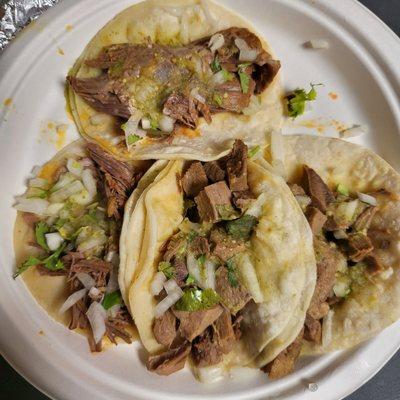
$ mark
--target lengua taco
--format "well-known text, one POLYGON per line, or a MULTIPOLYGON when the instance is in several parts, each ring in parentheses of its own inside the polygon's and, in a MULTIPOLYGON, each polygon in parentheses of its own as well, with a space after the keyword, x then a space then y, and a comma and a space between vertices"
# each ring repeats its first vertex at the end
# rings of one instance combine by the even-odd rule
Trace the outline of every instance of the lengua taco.
POLYGON ((269 362, 297 336, 303 325, 307 309, 314 291, 316 272, 311 231, 300 208, 283 179, 270 173, 248 157, 246 144, 236 141, 231 152, 219 161, 204 162, 170 161, 157 177, 141 194, 133 211, 125 216, 123 226, 132 226, 132 217, 142 236, 126 236, 126 256, 120 266, 120 274, 125 282, 129 282, 128 303, 142 342, 149 354, 147 369, 166 376, 182 368, 188 359, 198 380, 208 381, 220 378, 232 367, 249 365, 258 357, 265 363, 269 362))
POLYGON ((35 177, 29 180, 27 192, 18 198, 15 207, 18 213, 14 229, 14 240, 18 269, 15 276, 20 275, 36 300, 54 319, 87 336, 91 351, 100 351, 104 344, 121 340, 130 343, 134 329, 132 321, 123 303, 118 289, 119 235, 124 204, 141 174, 141 167, 117 161, 95 144, 86 144, 82 139, 68 146, 35 172, 35 177))
POLYGON ((314 234, 314 247, 317 264, 317 284, 307 313, 303 333, 266 368, 272 378, 281 377, 291 371, 303 345, 303 354, 314 354, 349 348, 363 342, 400 318, 400 178, 398 173, 380 157, 371 151, 354 144, 338 139, 308 136, 283 136, 283 162, 290 188, 304 211, 314 234))
POLYGON ((87 46, 69 73, 67 97, 74 119, 81 134, 88 139, 97 143, 120 159, 176 159, 180 158, 206 160, 216 159, 228 153, 233 139, 242 139, 251 147, 266 142, 266 133, 280 126, 283 112, 281 89, 278 74, 280 63, 275 60, 267 43, 258 36, 247 22, 232 12, 210 1, 188 0, 154 0, 136 4, 119 14, 100 30, 87 46))

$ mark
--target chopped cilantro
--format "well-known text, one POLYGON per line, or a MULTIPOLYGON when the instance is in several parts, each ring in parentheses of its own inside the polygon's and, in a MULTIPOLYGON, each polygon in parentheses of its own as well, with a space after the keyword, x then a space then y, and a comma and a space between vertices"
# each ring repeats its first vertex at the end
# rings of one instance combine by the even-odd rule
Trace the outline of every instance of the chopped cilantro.
POLYGON ((223 75, 224 81, 231 81, 234 77, 234 75, 226 70, 225 69, 221 69, 223 75))
POLYGON ((311 83, 311 88, 309 92, 307 92, 303 89, 297 89, 286 97, 288 104, 288 112, 290 117, 295 118, 304 113, 305 109, 305 105, 307 101, 314 101, 317 97, 317 93, 314 86, 319 86, 320 84, 316 85, 311 83))
POLYGON ((205 263, 206 259, 206 255, 204 254, 200 255, 197 259, 197 262, 199 266, 199 267, 203 267, 205 263))
POLYGON ((142 139, 141 137, 135 134, 131 134, 127 137, 127 141, 128 145, 131 145, 142 139))
POLYGON ((186 285, 191 285, 195 283, 195 280, 193 276, 189 274, 186 279, 185 282, 186 285))
POLYGON ((217 93, 216 92, 213 96, 213 99, 215 103, 219 106, 222 106, 223 102, 221 95, 217 93))
POLYGON ((187 235, 187 240, 189 243, 193 241, 198 235, 198 234, 195 230, 191 230, 187 235))
POLYGON ((253 147, 249 150, 248 151, 248 158, 252 158, 253 157, 261 150, 261 146, 259 145, 257 145, 253 147))
POLYGON ((192 289, 185 290, 183 295, 180 299, 175 305, 175 309, 179 311, 194 311, 203 310, 211 308, 215 305, 220 301, 220 297, 214 290, 209 288, 204 290, 197 289, 191 288, 192 289))
POLYGON ((247 240, 249 239, 252 231, 257 224, 258 223, 257 218, 251 215, 245 214, 243 216, 237 219, 230 221, 226 222, 225 227, 227 233, 231 236, 236 239, 240 239, 247 240))
POLYGON ((338 193, 344 196, 349 196, 349 189, 344 185, 339 183, 337 186, 337 189, 336 189, 338 193))
POLYGON ((41 263, 41 260, 35 257, 31 256, 25 261, 25 262, 21 264, 17 271, 13 276, 14 279, 29 268, 29 267, 37 265, 41 263))
POLYGON ((218 56, 215 56, 215 57, 211 63, 210 66, 213 72, 217 72, 221 70, 221 66, 219 61, 218 56))
POLYGON ((173 277, 174 275, 174 269, 170 262, 165 261, 161 261, 158 266, 158 270, 164 273, 165 276, 169 279, 173 277))
POLYGON ((45 234, 50 232, 50 228, 45 222, 41 221, 36 224, 35 229, 35 233, 36 241, 42 248, 48 252, 49 248, 46 241, 45 234))
POLYGON ((159 128, 159 125, 157 120, 153 118, 150 118, 150 125, 151 129, 156 130, 159 128))
POLYGON ((106 294, 102 302, 102 306, 107 310, 113 306, 117 304, 123 304, 121 294, 119 290, 116 290, 116 291, 109 293, 106 294))
POLYGON ((237 287, 239 283, 239 282, 236 275, 236 268, 233 260, 231 258, 226 261, 226 265, 228 272, 228 278, 229 282, 232 287, 237 287))
POLYGON ((238 72, 239 77, 242 91, 245 94, 247 94, 249 90, 250 77, 245 71, 246 67, 251 64, 247 63, 244 63, 239 65, 238 72))

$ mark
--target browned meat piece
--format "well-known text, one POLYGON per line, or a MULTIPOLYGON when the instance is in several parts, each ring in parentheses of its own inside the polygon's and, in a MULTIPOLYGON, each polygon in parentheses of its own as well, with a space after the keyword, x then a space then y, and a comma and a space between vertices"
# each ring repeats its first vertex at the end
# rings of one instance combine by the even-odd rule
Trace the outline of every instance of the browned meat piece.
POLYGON ((174 310, 173 312, 180 322, 179 329, 180 334, 185 338, 190 341, 191 341, 198 336, 220 316, 224 309, 218 304, 213 307, 209 309, 196 311, 182 311, 174 310))
POLYGON ((327 231, 331 231, 332 232, 338 230, 346 230, 350 227, 351 223, 351 221, 346 221, 348 220, 343 219, 339 221, 335 220, 334 216, 330 215, 329 214, 323 228, 327 231))
POLYGON ((35 214, 27 212, 23 212, 22 215, 24 221, 28 226, 33 227, 34 227, 36 223, 40 221, 40 218, 35 214))
POLYGON ((214 330, 210 327, 205 331, 203 335, 199 337, 193 342, 191 355, 193 360, 194 364, 199 367, 205 367, 217 364, 222 361, 223 352, 216 339, 214 330))
POLYGON ((348 248, 349 246, 348 255, 352 261, 357 262, 361 261, 368 255, 372 252, 374 248, 371 241, 368 236, 361 233, 357 233, 348 235, 348 248))
POLYGON ((233 202, 236 207, 243 211, 245 211, 253 200, 254 200, 254 195, 253 197, 252 193, 248 190, 244 191, 239 191, 233 192, 233 202))
POLYGON ((188 169, 184 174, 182 178, 182 186, 184 191, 187 196, 196 196, 208 183, 207 175, 201 163, 197 161, 192 163, 188 169))
POLYGON ((255 83, 253 79, 250 79, 249 84, 249 88, 247 93, 243 93, 241 85, 239 80, 235 76, 234 78, 216 87, 216 93, 220 96, 222 101, 222 105, 215 110, 223 110, 230 111, 235 113, 239 113, 250 104, 251 95, 254 93, 255 83))
POLYGON ((292 183, 288 183, 288 185, 294 196, 305 196, 306 194, 306 193, 302 187, 296 184, 292 183))
POLYGON ((377 209, 377 207, 371 206, 367 206, 361 213, 357 218, 353 225, 353 229, 358 232, 363 231, 368 231, 370 225, 374 216, 375 216, 377 209))
POLYGON ((370 275, 376 275, 380 273, 384 270, 384 268, 377 258, 373 255, 369 255, 364 258, 363 262, 367 265, 367 269, 370 275))
POLYGON ((232 350, 236 340, 236 337, 233 326, 230 312, 225 308, 223 312, 220 316, 214 323, 213 326, 215 331, 215 335, 222 353, 227 354, 232 350))
POLYGON ((124 92, 123 87, 119 83, 109 79, 107 75, 103 74, 98 77, 92 78, 83 78, 67 77, 67 80, 75 92, 80 96, 91 106, 98 111, 111 115, 128 119, 131 115, 131 112, 129 104, 129 96, 124 92))
POLYGON ((212 247, 212 254, 216 256, 225 262, 226 261, 233 256, 245 250, 246 249, 244 241, 234 239, 233 237, 225 233, 225 231, 221 229, 215 229, 211 231, 210 240, 212 247))
POLYGON ((242 309, 247 303, 251 299, 250 295, 245 288, 239 281, 235 282, 235 285, 232 285, 229 278, 228 269, 224 267, 220 267, 216 272, 216 277, 215 290, 220 295, 221 301, 230 311, 234 315, 242 309))
POLYGON ((321 313, 326 312, 329 310, 325 305, 321 307, 328 297, 333 287, 335 280, 335 276, 337 269, 344 257, 338 249, 330 246, 327 242, 321 239, 314 238, 314 250, 316 255, 317 267, 317 280, 315 289, 308 311, 309 315, 316 319, 322 318, 321 313))
POLYGON ((127 343, 132 343, 132 338, 130 334, 125 330, 132 322, 129 314, 125 309, 121 309, 115 317, 108 317, 105 322, 106 326, 106 334, 109 339, 112 343, 117 344, 116 338, 119 337, 127 343))
POLYGON ((159 343, 169 347, 172 343, 175 337, 177 332, 176 325, 176 318, 171 310, 167 310, 163 315, 155 319, 153 327, 153 333, 156 339, 159 343))
POLYGON ((85 298, 80 300, 71 307, 71 319, 69 325, 69 329, 73 330, 74 329, 78 328, 83 329, 87 328, 89 324, 89 322, 86 316, 87 308, 86 304, 86 300, 85 298))
POLYGON ((89 323, 88 326, 88 337, 87 337, 91 353, 92 352, 101 352, 102 350, 102 340, 101 340, 97 343, 95 343, 95 342, 92 329, 89 323))
POLYGON ((243 320, 243 315, 240 315, 240 313, 233 318, 233 328, 236 340, 238 340, 240 339, 242 335, 241 324, 243 320))
POLYGON ((174 235, 171 239, 167 241, 165 245, 162 247, 165 247, 165 252, 163 258, 164 261, 171 261, 171 259, 177 255, 184 247, 186 245, 186 241, 179 235, 174 235))
MULTIPOLYGON (((82 259, 72 264, 69 271, 68 278, 71 282, 72 286, 76 280, 75 277, 76 273, 83 272, 89 274, 95 281, 97 288, 106 286, 106 278, 112 269, 112 263, 108 262, 98 259, 92 258, 94 259, 82 259)), ((76 289, 73 286, 72 289, 76 289)))
POLYGON ((316 344, 320 344, 321 343, 322 335, 322 326, 320 321, 316 319, 315 319, 308 314, 306 316, 304 330, 304 339, 308 341, 312 342, 316 344))
POLYGON ((321 234, 323 226, 327 220, 327 219, 326 215, 321 212, 318 208, 312 206, 307 208, 306 213, 306 217, 313 233, 315 235, 321 234))
POLYGON ((308 309, 308 315, 317 320, 319 320, 324 317, 326 316, 329 311, 330 307, 330 303, 328 301, 313 305, 313 307, 308 309))
POLYGON ((163 106, 163 114, 164 114, 192 128, 196 127, 198 119, 198 112, 193 102, 191 104, 189 98, 179 93, 172 93, 166 100, 163 106))
POLYGON ((169 375, 183 368, 189 354, 191 347, 190 342, 186 342, 176 348, 170 349, 162 354, 149 356, 147 363, 147 369, 160 375, 169 375))
POLYGON ((304 330, 302 330, 292 344, 291 344, 284 350, 271 362, 261 369, 267 373, 270 379, 278 379, 283 377, 293 372, 295 364, 300 354, 302 345, 303 337, 304 330))
POLYGON ((244 191, 248 190, 247 175, 247 155, 248 149, 244 142, 240 140, 235 140, 232 150, 227 161, 227 171, 229 187, 231 191, 244 191))
POLYGON ((105 151, 97 144, 89 142, 87 146, 90 156, 104 175, 105 186, 105 190, 108 201, 108 216, 114 216, 115 218, 119 218, 128 196, 141 175, 140 173, 135 173, 132 167, 127 164, 116 159, 110 154, 105 151))
POLYGON ((217 222, 220 218, 220 208, 227 207, 231 207, 231 200, 232 194, 225 182, 226 181, 221 181, 205 187, 198 195, 195 199, 198 209, 199 214, 202 221, 209 222, 217 222))
POLYGON ((196 258, 202 254, 206 254, 206 255, 210 253, 210 245, 206 237, 198 236, 193 239, 193 240, 190 245, 190 247, 191 251, 196 258))
POLYGON ((317 173, 312 169, 305 165, 304 168, 304 182, 303 186, 307 194, 311 197, 312 201, 312 205, 317 208, 325 214, 327 207, 330 202, 334 201, 335 198, 332 192, 317 173))
POLYGON ((61 276, 66 275, 68 274, 68 270, 64 268, 65 269, 55 270, 50 270, 42 265, 40 265, 40 264, 36 266, 36 268, 40 275, 45 276, 61 276))
POLYGON ((172 259, 172 265, 174 269, 174 278, 180 287, 186 286, 185 285, 185 281, 188 275, 188 272, 185 260, 181 257, 177 256, 172 259))
POLYGON ((219 165, 217 161, 209 161, 211 162, 206 162, 203 166, 207 176, 210 181, 214 183, 217 182, 224 180, 225 176, 225 172, 219 165))

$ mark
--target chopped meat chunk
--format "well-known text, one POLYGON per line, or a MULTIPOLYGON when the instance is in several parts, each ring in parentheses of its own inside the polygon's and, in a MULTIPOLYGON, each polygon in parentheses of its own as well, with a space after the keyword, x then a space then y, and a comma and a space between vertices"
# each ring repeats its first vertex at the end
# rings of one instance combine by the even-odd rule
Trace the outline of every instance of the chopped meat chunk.
POLYGON ((306 193, 310 196, 312 201, 312 205, 317 208, 325 214, 327 207, 330 202, 334 201, 335 198, 332 192, 317 173, 312 169, 307 166, 304 166, 305 177, 304 178, 304 186, 306 193))
POLYGON ((244 142, 240 140, 235 140, 232 150, 227 161, 227 171, 229 187, 231 191, 244 191, 248 190, 247 175, 247 153, 248 149, 244 142))
POLYGON ((220 295, 221 301, 230 311, 234 315, 242 309, 251 299, 250 295, 245 288, 239 281, 235 281, 234 285, 230 282, 229 276, 228 269, 224 267, 220 267, 216 272, 216 277, 215 290, 220 295))
POLYGON ((247 209, 254 199, 254 197, 250 191, 246 190, 247 191, 239 191, 233 192, 233 202, 236 207, 243 211, 247 209))
POLYGON ((312 342, 316 344, 320 344, 321 343, 322 335, 322 326, 320 321, 316 319, 315 319, 308 314, 306 316, 304 330, 304 339, 308 341, 312 342))
POLYGON ((209 222, 217 222, 220 218, 220 210, 224 207, 232 207, 231 202, 232 194, 225 182, 226 181, 221 181, 205 187, 198 195, 195 199, 198 209, 199 214, 202 221, 209 222))
POLYGON ((179 346, 169 350, 163 353, 158 355, 154 355, 150 356, 147 362, 147 369, 160 375, 169 375, 183 368, 186 362, 188 356, 190 352, 191 347, 189 342, 185 342, 179 346))
POLYGON ((216 305, 209 309, 202 310, 196 311, 182 311, 174 310, 173 312, 180 322, 179 329, 180 334, 185 338, 190 341, 191 341, 198 336, 220 316, 223 310, 223 309, 220 305, 216 305))
POLYGON ((216 256, 224 262, 236 254, 241 252, 246 249, 245 244, 242 240, 236 239, 229 235, 222 229, 212 229, 210 236, 210 241, 212 245, 212 254, 216 256))
POLYGON ((196 127, 198 119, 198 113, 194 104, 190 104, 190 99, 187 97, 179 93, 171 93, 166 100, 163 107, 163 114, 164 114, 192 128, 196 127))
POLYGON ((317 235, 321 233, 324 225, 327 220, 327 217, 317 208, 312 206, 307 208, 306 213, 306 217, 313 233, 315 235, 317 235))
POLYGON ((207 175, 201 163, 197 161, 193 162, 183 176, 182 181, 182 185, 183 189, 187 196, 196 196, 208 183, 207 175))
POLYGON ((181 256, 177 256, 172 259, 172 265, 174 269, 174 278, 180 287, 182 287, 185 285, 185 281, 188 275, 188 271, 186 263, 184 259, 181 256))
POLYGON ((357 262, 362 261, 367 255, 371 253, 374 248, 371 241, 368 236, 361 233, 357 233, 348 235, 348 243, 349 249, 348 253, 349 257, 352 261, 357 262))
POLYGON ((194 340, 192 347, 192 358, 195 365, 199 367, 205 367, 217 364, 222 361, 223 353, 221 348, 218 343, 216 339, 214 330, 210 327, 199 337, 194 340))
POLYGON ((196 258, 202 254, 206 254, 206 255, 210 253, 210 245, 206 237, 198 236, 196 237, 195 237, 190 245, 190 249, 193 254, 196 258))
POLYGON ((362 231, 366 231, 368 230, 374 216, 375 216, 377 209, 375 206, 367 206, 361 213, 357 218, 353 225, 353 229, 358 232, 362 231))
POLYGON ((217 338, 218 344, 223 354, 228 354, 232 350, 236 340, 236 337, 232 322, 231 313, 225 308, 223 312, 220 316, 214 323, 213 326, 215 331, 215 335, 217 338))
POLYGON ((374 255, 369 255, 364 258, 363 262, 367 265, 367 269, 370 275, 376 275, 380 273, 384 270, 384 267, 374 255))
POLYGON ((176 318, 171 310, 167 310, 163 315, 155 319, 153 327, 153 333, 157 341, 158 342, 168 347, 172 344, 177 332, 176 325, 176 318))
POLYGON ((271 362, 261 369, 268 374, 270 379, 278 379, 283 377, 293 372, 295 363, 299 356, 301 351, 304 330, 302 330, 294 341, 284 350, 271 362))
POLYGON ((177 255, 179 255, 181 251, 185 248, 186 242, 184 238, 181 238, 183 237, 179 235, 175 235, 171 238, 170 238, 163 247, 165 247, 165 252, 163 258, 166 261, 171 261, 171 259, 177 255))
POLYGON ((221 181, 225 179, 225 172, 219 165, 217 161, 209 161, 211 162, 206 162, 204 165, 204 169, 209 180, 214 183, 221 181))
POLYGON ((88 327, 89 323, 89 322, 86 316, 87 308, 85 299, 81 299, 71 307, 71 319, 69 325, 69 329, 73 330, 77 328, 84 329, 88 327))
POLYGON ((288 185, 294 196, 305 196, 306 194, 306 193, 302 187, 296 184, 292 183, 288 183, 288 185))
POLYGON ((117 344, 116 338, 119 337, 127 343, 132 343, 132 338, 130 334, 125 330, 131 323, 131 319, 129 313, 125 309, 121 309, 115 317, 108 317, 105 322, 106 324, 106 334, 109 339, 112 343, 117 344))

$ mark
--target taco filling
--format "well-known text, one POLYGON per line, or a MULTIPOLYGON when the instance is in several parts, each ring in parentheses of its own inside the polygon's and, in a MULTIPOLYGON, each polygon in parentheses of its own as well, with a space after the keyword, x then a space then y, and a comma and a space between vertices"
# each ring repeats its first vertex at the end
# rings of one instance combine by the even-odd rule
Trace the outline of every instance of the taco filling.
POLYGON ((97 111, 113 116, 121 118, 121 134, 124 130, 128 147, 145 137, 162 138, 172 134, 180 126, 196 128, 200 116, 210 123, 212 119, 212 114, 223 111, 241 113, 249 106, 252 96, 262 93, 274 79, 280 67, 280 62, 272 59, 271 55, 264 50, 258 37, 245 28, 232 27, 186 45, 162 45, 148 41, 142 44, 122 43, 103 47, 97 57, 85 61, 86 67, 99 68, 102 72, 99 76, 88 78, 67 77, 72 89, 97 111))
POLYGON ((91 351, 101 351, 104 335, 114 344, 119 337, 127 343, 131 343, 131 336, 127 328, 133 323, 122 301, 117 282, 117 274, 119 259, 119 249, 120 213, 127 197, 140 176, 130 165, 117 161, 94 144, 81 145, 72 143, 70 153, 67 149, 60 154, 66 154, 62 161, 57 157, 40 169, 37 176, 29 181, 28 189, 24 195, 19 197, 15 208, 22 213, 22 219, 32 234, 32 241, 27 243, 29 255, 18 268, 15 277, 34 268, 38 272, 37 276, 65 277, 65 287, 62 291, 69 294, 58 311, 60 314, 69 313, 69 329, 86 330, 91 351))

